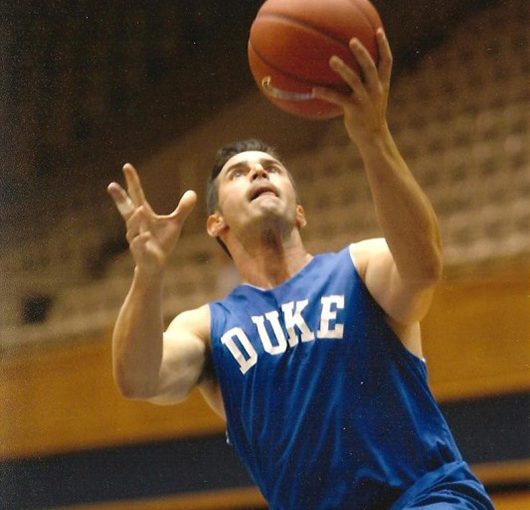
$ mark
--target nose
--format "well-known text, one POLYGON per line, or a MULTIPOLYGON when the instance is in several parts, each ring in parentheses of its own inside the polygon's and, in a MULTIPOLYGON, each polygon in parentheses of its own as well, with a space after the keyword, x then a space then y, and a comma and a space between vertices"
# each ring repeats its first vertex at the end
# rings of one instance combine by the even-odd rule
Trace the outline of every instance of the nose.
POLYGON ((253 181, 259 178, 263 178, 268 179, 268 173, 266 169, 259 163, 256 163, 256 164, 252 166, 250 173, 250 180, 253 181))

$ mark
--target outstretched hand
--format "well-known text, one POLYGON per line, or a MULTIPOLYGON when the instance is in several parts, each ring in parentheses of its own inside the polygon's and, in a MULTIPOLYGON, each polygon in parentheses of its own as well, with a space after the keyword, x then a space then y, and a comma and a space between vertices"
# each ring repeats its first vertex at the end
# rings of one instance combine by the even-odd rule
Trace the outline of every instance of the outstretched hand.
POLYGON ((368 140, 386 127, 386 115, 392 65, 392 54, 383 29, 379 28, 376 33, 379 56, 379 60, 377 66, 368 52, 358 39, 354 38, 350 41, 350 48, 360 67, 361 75, 345 64, 343 60, 335 55, 330 58, 330 67, 343 78, 346 83, 352 90, 352 94, 345 94, 329 88, 317 87, 313 88, 313 96, 340 106, 344 112, 344 123, 350 139, 358 145, 368 140))
POLYGON ((138 271, 146 275, 152 275, 161 274, 166 266, 168 259, 180 236, 185 221, 195 206, 197 199, 196 192, 186 190, 175 210, 170 215, 157 215, 146 200, 138 174, 132 165, 126 164, 123 169, 127 185, 127 192, 117 182, 113 182, 106 188, 126 223, 127 231, 126 236, 138 271))

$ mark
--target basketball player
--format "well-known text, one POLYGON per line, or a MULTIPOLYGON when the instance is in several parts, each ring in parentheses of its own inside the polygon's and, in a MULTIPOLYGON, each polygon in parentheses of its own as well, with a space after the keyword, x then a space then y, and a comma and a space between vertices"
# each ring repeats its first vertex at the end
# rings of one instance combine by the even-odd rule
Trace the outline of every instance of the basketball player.
POLYGON ((180 403, 197 384, 215 410, 226 418, 228 437, 273 510, 464 509, 493 509, 489 498, 460 455, 446 423, 429 390, 421 345, 419 321, 425 316, 441 272, 440 240, 435 214, 396 148, 385 121, 391 69, 391 53, 383 31, 377 33, 380 61, 377 67, 360 42, 351 41, 351 49, 363 69, 360 77, 335 56, 329 64, 353 90, 348 96, 327 89, 314 89, 314 96, 342 106, 347 133, 362 155, 377 217, 385 238, 359 241, 338 252, 312 256, 304 247, 300 233, 307 222, 291 176, 273 149, 251 140, 221 149, 209 183, 207 232, 227 248, 244 282, 222 300, 179 314, 163 332, 162 291, 165 270, 184 223, 197 200, 194 192, 185 192, 173 214, 156 216, 146 200, 136 171, 128 164, 124 168, 128 192, 114 182, 108 188, 127 224, 127 237, 135 264, 133 283, 118 317, 113 336, 114 377, 123 395, 160 404, 180 403))

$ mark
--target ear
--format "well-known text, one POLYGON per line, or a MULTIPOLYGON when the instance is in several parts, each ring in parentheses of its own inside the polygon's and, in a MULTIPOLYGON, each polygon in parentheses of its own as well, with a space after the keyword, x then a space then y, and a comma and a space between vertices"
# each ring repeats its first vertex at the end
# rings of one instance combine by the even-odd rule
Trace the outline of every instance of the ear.
POLYGON ((207 231, 210 236, 215 238, 219 237, 220 233, 226 228, 226 224, 223 217, 218 211, 208 216, 206 224, 207 231))
POLYGON ((305 211, 302 205, 298 204, 296 207, 296 224, 297 226, 300 230, 304 228, 307 224, 307 220, 305 215, 305 211))

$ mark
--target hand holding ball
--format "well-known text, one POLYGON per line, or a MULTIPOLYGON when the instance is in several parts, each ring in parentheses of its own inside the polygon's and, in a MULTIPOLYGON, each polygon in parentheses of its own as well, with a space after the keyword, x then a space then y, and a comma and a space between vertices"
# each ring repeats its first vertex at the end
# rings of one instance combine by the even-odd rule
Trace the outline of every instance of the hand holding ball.
POLYGON ((336 105, 312 97, 313 86, 328 87, 346 93, 351 91, 340 76, 330 68, 329 61, 332 55, 337 55, 351 68, 359 73, 359 67, 349 47, 349 41, 356 36, 377 64, 378 58, 376 31, 383 25, 376 10, 368 0, 267 0, 260 9, 251 27, 248 49, 248 54, 250 69, 260 89, 270 101, 283 110, 304 118, 323 119, 339 116, 343 111, 336 105))

